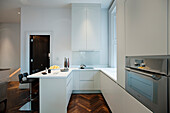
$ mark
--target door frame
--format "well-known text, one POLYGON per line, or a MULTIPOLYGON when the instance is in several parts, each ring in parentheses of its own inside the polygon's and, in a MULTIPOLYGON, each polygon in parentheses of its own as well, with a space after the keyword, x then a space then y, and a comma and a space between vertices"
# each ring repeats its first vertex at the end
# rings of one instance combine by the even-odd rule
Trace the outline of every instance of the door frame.
POLYGON ((52 62, 52 47, 53 43, 51 42, 53 42, 52 38, 53 40, 52 36, 53 38, 53 33, 51 32, 27 32, 26 34, 27 40, 28 44, 27 42, 27 48, 28 46, 27 51, 27 55, 26 55, 28 59, 27 62, 27 71, 30 75, 30 35, 50 35, 50 66, 52 62))

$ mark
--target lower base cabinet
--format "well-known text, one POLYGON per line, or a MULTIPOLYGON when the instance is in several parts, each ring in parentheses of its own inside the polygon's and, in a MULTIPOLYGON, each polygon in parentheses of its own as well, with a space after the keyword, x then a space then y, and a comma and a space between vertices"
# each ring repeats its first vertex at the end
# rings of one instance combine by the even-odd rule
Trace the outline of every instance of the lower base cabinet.
POLYGON ((121 87, 106 75, 105 74, 101 72, 100 74, 101 78, 101 90, 104 97, 106 101, 112 112, 113 113, 152 113, 152 112, 138 101, 129 94, 121 87))
POLYGON ((65 78, 55 79, 56 78, 50 79, 40 79, 39 92, 40 90, 40 113, 67 113, 67 107, 72 93, 73 87, 73 77, 71 72, 65 80, 65 78))
POLYGON ((66 92, 66 103, 68 107, 69 101, 70 99, 72 94, 73 88, 73 74, 71 73, 67 79, 66 92))
POLYGON ((73 84, 73 90, 100 90, 100 71, 96 71, 92 70, 88 71, 90 70, 84 70, 80 71, 74 71, 73 74, 74 83, 73 84))

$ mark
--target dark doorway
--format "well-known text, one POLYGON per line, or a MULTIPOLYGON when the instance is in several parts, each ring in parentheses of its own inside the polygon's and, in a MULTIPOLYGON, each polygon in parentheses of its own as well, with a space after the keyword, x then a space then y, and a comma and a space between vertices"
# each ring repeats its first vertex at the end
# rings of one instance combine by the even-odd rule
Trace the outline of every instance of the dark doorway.
POLYGON ((30 35, 30 74, 32 74, 43 70, 47 67, 48 69, 50 65, 50 35, 30 35))

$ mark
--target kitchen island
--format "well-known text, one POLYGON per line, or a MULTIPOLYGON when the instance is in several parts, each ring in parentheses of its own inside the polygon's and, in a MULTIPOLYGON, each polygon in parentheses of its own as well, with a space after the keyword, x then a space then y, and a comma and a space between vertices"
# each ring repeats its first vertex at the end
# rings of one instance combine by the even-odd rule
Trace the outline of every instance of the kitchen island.
POLYGON ((79 93, 85 92, 86 93, 102 93, 108 105, 113 113, 137 113, 135 112, 142 113, 152 113, 151 111, 134 98, 123 89, 117 82, 117 70, 114 68, 104 68, 86 69, 70 68, 68 72, 60 72, 60 70, 52 70, 52 72, 48 74, 44 75, 40 74, 43 72, 41 72, 34 74, 28 76, 28 78, 39 78, 39 85, 40 113, 67 113, 67 107, 72 93, 78 92, 79 93))

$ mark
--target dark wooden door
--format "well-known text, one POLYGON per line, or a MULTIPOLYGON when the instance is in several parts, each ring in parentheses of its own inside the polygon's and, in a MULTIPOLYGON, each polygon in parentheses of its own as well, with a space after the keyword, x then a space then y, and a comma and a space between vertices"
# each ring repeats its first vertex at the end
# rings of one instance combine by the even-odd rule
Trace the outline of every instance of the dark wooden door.
POLYGON ((30 74, 32 74, 43 70, 47 67, 48 69, 50 65, 50 59, 49 55, 50 51, 50 35, 31 35, 30 38, 30 74))

